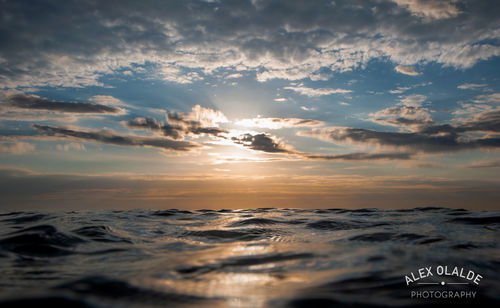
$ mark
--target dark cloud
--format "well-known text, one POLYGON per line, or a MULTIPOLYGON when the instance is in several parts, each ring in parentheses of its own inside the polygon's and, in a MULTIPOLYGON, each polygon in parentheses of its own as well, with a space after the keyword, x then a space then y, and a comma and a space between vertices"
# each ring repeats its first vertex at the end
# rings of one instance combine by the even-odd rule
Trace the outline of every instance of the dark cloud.
POLYGON ((448 123, 435 125, 428 115, 428 109, 407 106, 388 108, 373 114, 373 121, 388 125, 405 126, 414 126, 411 132, 390 132, 367 129, 343 127, 333 127, 299 132, 298 135, 315 137, 336 143, 350 142, 360 144, 367 144, 397 148, 419 152, 433 153, 450 152, 472 149, 492 149, 500 147, 500 139, 497 134, 500 130, 500 110, 496 109, 479 113, 469 118, 461 119, 459 123, 453 124, 448 123), (406 117, 398 117, 404 115, 406 117))
POLYGON ((285 145, 281 143, 276 141, 269 135, 263 133, 254 135, 250 134, 245 134, 240 137, 232 137, 232 141, 238 144, 241 144, 253 150, 265 152, 270 153, 295 153, 285 148, 285 145))
POLYGON ((94 103, 82 102, 77 103, 75 102, 67 102, 51 100, 34 95, 16 94, 7 98, 4 105, 15 108, 34 110, 44 110, 71 113, 83 113, 106 114, 108 113, 113 114, 124 113, 123 109, 94 103))
POLYGON ((473 117, 474 118, 465 119, 462 123, 453 125, 449 124, 436 125, 424 127, 421 129, 421 133, 430 135, 442 133, 453 134, 457 134, 467 132, 477 132, 496 133, 500 133, 500 110, 496 110, 494 111, 481 113, 473 117))
POLYGON ((145 137, 139 136, 122 135, 109 131, 87 131, 77 130, 59 127, 37 125, 33 125, 34 128, 43 135, 51 137, 76 140, 80 141, 97 142, 115 145, 125 146, 152 147, 174 151, 188 151, 199 146, 195 143, 184 141, 175 141, 170 139, 164 138, 145 137))
POLYGON ((453 134, 455 135, 460 132, 463 132, 463 130, 458 128, 458 127, 448 124, 438 124, 440 125, 435 125, 423 127, 420 129, 420 133, 426 135, 434 135, 442 133, 449 134, 453 134))
POLYGON ((221 134, 229 132, 228 131, 218 127, 204 127, 201 122, 197 121, 184 119, 181 114, 173 113, 168 113, 168 120, 175 123, 174 125, 160 122, 153 118, 148 118, 140 117, 129 121, 125 123, 126 126, 135 129, 145 129, 160 132, 165 136, 175 139, 183 139, 186 134, 199 135, 210 135, 224 138, 221 134))
MULTIPOLYGON (((323 124, 323 122, 317 120, 309 119, 302 119, 296 123, 294 124, 297 126, 315 126, 323 124)), ((281 121, 275 119, 272 121, 279 122, 281 121)))
POLYGON ((228 131, 218 127, 210 126, 217 123, 217 117, 226 117, 219 111, 214 111, 210 109, 206 109, 198 106, 193 107, 193 113, 197 110, 202 113, 205 113, 205 122, 200 118, 204 116, 200 114, 195 115, 175 112, 167 112, 167 121, 173 125, 169 126, 176 127, 181 127, 187 133, 197 135, 204 134, 216 136, 221 137, 220 135, 224 133, 228 133, 228 131))
POLYGON ((68 86, 100 85, 98 77, 137 64, 149 62, 160 66, 158 71, 167 81, 188 82, 201 78, 196 72, 186 73, 183 69, 195 69, 209 75, 218 68, 231 68, 242 63, 247 70, 256 71, 259 81, 274 78, 300 79, 315 76, 324 71, 344 72, 360 66, 375 58, 386 58, 397 64, 407 65, 432 62, 460 68, 469 68, 477 62, 500 54, 498 43, 500 22, 498 16, 500 5, 494 0, 435 1, 441 5, 432 5, 434 1, 340 0, 301 1, 278 0, 260 1, 168 1, 160 3, 152 0, 136 1, 63 1, 43 0, 34 2, 29 0, 3 1, 0 23, 0 82, 9 87, 37 85, 68 86))
POLYGON ((173 126, 166 124, 158 122, 157 119, 140 117, 135 119, 125 122, 125 125, 130 128, 137 129, 142 129, 154 131, 160 131, 164 136, 169 137, 175 139, 182 139, 184 136, 184 132, 181 126, 173 126))
POLYGON ((336 160, 340 161, 342 160, 349 161, 372 160, 403 160, 410 159, 411 155, 408 153, 351 153, 334 155, 305 153, 303 152, 293 150, 288 146, 282 142, 277 141, 270 135, 269 135, 263 133, 254 135, 250 134, 246 134, 239 137, 233 137, 232 141, 238 144, 241 144, 253 150, 269 153, 276 153, 289 154, 311 160, 319 160, 332 161, 336 160))
POLYGON ((216 127, 190 127, 188 132, 197 135, 204 134, 208 135, 212 135, 220 137, 223 137, 219 134, 226 133, 229 131, 216 127))
POLYGON ((345 142, 349 142, 361 144, 369 144, 407 149, 417 152, 437 153, 442 152, 452 152, 470 149, 475 149, 496 148, 500 147, 500 138, 491 138, 487 137, 481 138, 465 138, 453 132, 439 135, 429 134, 430 131, 433 133, 443 132, 443 128, 454 130, 453 126, 447 125, 443 125, 439 127, 429 128, 429 131, 407 133, 405 132, 382 132, 368 129, 346 128, 329 128, 308 132, 301 132, 299 135, 316 137, 337 143, 345 142))
POLYGON ((412 158, 411 154, 407 153, 350 153, 346 154, 332 155, 308 154, 303 155, 308 159, 317 160, 347 160, 345 161, 354 160, 406 160, 412 158))

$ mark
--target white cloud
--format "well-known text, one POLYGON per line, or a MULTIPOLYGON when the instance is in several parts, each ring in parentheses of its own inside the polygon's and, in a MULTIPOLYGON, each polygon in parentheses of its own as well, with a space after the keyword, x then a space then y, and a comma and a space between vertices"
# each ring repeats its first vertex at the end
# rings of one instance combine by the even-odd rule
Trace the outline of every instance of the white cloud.
POLYGON ((427 97, 427 96, 419 94, 412 94, 414 95, 403 96, 401 97, 400 104, 405 106, 412 107, 420 107, 426 101, 427 97))
POLYGON ((284 89, 291 90, 296 92, 302 95, 305 95, 311 97, 315 97, 328 95, 335 94, 343 94, 350 93, 353 91, 345 89, 322 88, 315 88, 317 89, 306 87, 302 84, 300 84, 296 86, 292 86, 284 87, 284 89))
POLYGON ((226 76, 225 75, 225 79, 235 79, 243 77, 244 76, 240 73, 232 73, 234 74, 230 74, 226 76))
POLYGON ((423 125, 427 125, 433 123, 430 113, 428 109, 424 108, 409 106, 404 106, 400 107, 392 107, 381 110, 370 114, 370 120, 376 123, 384 125, 400 127, 417 127, 423 125))
POLYGON ((113 106, 128 106, 127 104, 120 100, 112 96, 106 95, 93 95, 89 100, 97 103, 102 105, 113 106))
POLYGON ((333 75, 331 72, 327 73, 319 72, 314 72, 308 77, 313 81, 326 81, 330 79, 333 75))
POLYGON ((480 103, 479 104, 473 103, 469 103, 459 102, 460 108, 456 109, 451 113, 457 116, 464 116, 471 117, 475 115, 491 112, 496 110, 495 108, 489 105, 480 103))
POLYGON ((466 83, 468 84, 464 84, 457 86, 458 89, 469 90, 474 90, 485 87, 488 85, 486 84, 480 84, 466 83))
MULTIPOLYGON (((292 118, 263 118, 257 117, 259 118, 237 120, 234 124, 246 127, 252 127, 273 129, 277 129, 297 127, 315 127, 324 125, 324 122, 317 120, 310 119, 292 118)), ((311 110, 309 109, 302 109, 305 110, 311 110)))
POLYGON ((166 81, 182 84, 189 84, 195 81, 203 80, 203 77, 197 72, 183 72, 182 69, 171 64, 166 63, 166 64, 161 65, 161 69, 157 72, 160 78, 166 81))
POLYGON ((477 96, 474 102, 479 103, 500 103, 500 93, 491 93, 493 94, 489 94, 481 95, 477 96))
POLYGON ((11 154, 17 154, 15 155, 31 152, 35 150, 35 146, 33 144, 25 142, 6 142, 2 141, 1 143, 0 141, 0 153, 11 154))
POLYGON ((388 91, 392 94, 400 94, 405 92, 410 89, 412 88, 410 87, 397 87, 397 89, 388 91))
POLYGON ((445 19, 455 17, 462 12, 455 6, 455 3, 460 2, 457 0, 392 0, 400 6, 404 7, 410 11, 414 15, 418 17, 423 18, 427 23, 435 19, 445 19))
POLYGON ((287 99, 282 97, 278 97, 274 99, 274 101, 279 102, 286 102, 287 100, 287 99))
POLYGON ((56 145, 56 148, 61 151, 72 151, 70 150, 79 151, 85 151, 86 149, 84 145, 84 144, 73 142, 69 143, 67 143, 63 145, 59 145, 61 144, 56 145))
POLYGON ((412 76, 416 76, 420 75, 420 73, 416 71, 414 67, 408 66, 399 65, 395 67, 395 70, 400 73, 412 76))
POLYGON ((416 94, 412 94, 414 95, 400 96, 400 101, 396 106, 387 108, 370 114, 369 120, 382 125, 401 127, 412 130, 418 128, 418 126, 432 124, 433 122, 429 109, 421 107, 427 99, 426 95, 416 94))
POLYGON ((243 2, 231 4, 231 15, 224 3, 174 2, 162 5, 130 2, 122 4, 118 9, 101 2, 94 2, 76 9, 71 2, 60 3, 60 12, 71 11, 78 23, 69 22, 64 14, 54 15, 50 8, 41 6, 35 11, 16 7, 12 4, 4 4, 2 9, 10 19, 6 19, 4 28, 10 38, 9 44, 1 47, 0 88, 48 86, 70 87, 103 86, 102 75, 144 70, 148 76, 183 84, 196 82, 224 70, 231 76, 235 72, 254 72, 258 81, 280 78, 290 80, 327 80, 334 74, 364 68, 373 59, 387 59, 397 65, 401 74, 418 75, 413 66, 432 62, 460 69, 470 68, 479 61, 500 55, 500 46, 492 43, 500 39, 496 10, 484 9, 496 5, 495 1, 478 3, 466 0, 459 6, 468 8, 461 13, 455 1, 407 0, 384 1, 370 0, 355 3, 338 0, 334 6, 310 5, 310 13, 294 19, 303 11, 303 3, 292 1, 280 2, 281 10, 277 10, 271 2, 260 1, 257 9, 248 9, 243 2), (40 25, 33 14, 54 17, 40 25), (279 14, 278 11, 287 11, 291 14, 279 14), (430 23, 436 23, 429 32, 430 23), (238 23, 233 20, 245 20, 238 23))
MULTIPOLYGON (((228 120, 224 113, 218 110, 217 111, 209 108, 202 107, 199 105, 195 105, 190 112, 184 115, 182 119, 184 121, 188 120, 199 122, 202 126, 207 127, 217 127, 219 123, 227 123, 228 120)), ((167 116, 167 121, 170 123, 174 123, 175 119, 167 116)))

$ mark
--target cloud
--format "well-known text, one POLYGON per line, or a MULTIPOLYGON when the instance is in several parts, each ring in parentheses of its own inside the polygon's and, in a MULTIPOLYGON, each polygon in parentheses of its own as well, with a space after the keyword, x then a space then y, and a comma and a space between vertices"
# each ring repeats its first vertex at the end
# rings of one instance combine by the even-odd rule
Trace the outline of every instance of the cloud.
POLYGON ((75 151, 84 151, 86 150, 85 145, 84 145, 80 143, 71 142, 63 145, 59 145, 61 144, 56 145, 56 149, 60 151, 65 151, 67 152, 72 150, 75 151))
POLYGON ((310 97, 315 97, 328 95, 335 94, 343 94, 350 93, 353 91, 345 89, 322 88, 317 88, 317 89, 306 87, 302 85, 297 85, 299 86, 292 86, 284 87, 284 89, 291 90, 303 95, 310 97))
POLYGON ((323 121, 310 119, 292 118, 263 118, 257 117, 259 118, 237 120, 234 124, 247 127, 253 127, 273 129, 277 129, 299 127, 313 127, 325 125, 323 121))
POLYGON ((469 118, 463 119, 461 124, 456 126, 458 130, 469 131, 475 132, 475 131, 500 133, 500 108, 497 108, 491 111, 483 112, 476 114, 469 118))
POLYGON ((130 106, 119 99, 116 98, 112 96, 106 95, 93 95, 89 100, 105 106, 125 106, 130 107, 130 106))
POLYGON ((485 87, 488 85, 486 84, 480 84, 466 83, 468 84, 464 84, 457 86, 458 89, 467 90, 474 90, 485 87))
POLYGON ((389 92, 392 94, 400 94, 405 92, 410 89, 412 88, 410 87, 397 87, 397 89, 395 90, 390 90, 389 92))
POLYGON ((0 103, 0 120, 7 121, 13 121, 34 122, 47 121, 70 122, 75 122, 84 117, 87 118, 92 118, 97 115, 89 114, 63 113, 59 112, 40 110, 16 109, 17 108, 3 107, 0 103))
POLYGON ((494 160, 492 160, 478 161, 466 166, 466 168, 476 169, 491 168, 500 168, 500 160, 498 159, 494 160))
POLYGON ((199 105, 195 105, 189 113, 172 112, 168 112, 167 117, 167 121, 172 124, 188 125, 189 124, 206 127, 216 127, 220 123, 227 123, 228 121, 224 113, 218 110, 217 111, 209 108, 202 107, 199 105))
POLYGON ((401 97, 400 104, 405 106, 412 107, 421 107, 424 102, 425 102, 427 98, 425 95, 417 94, 412 94, 414 95, 403 96, 399 96, 401 97))
POLYGON ((237 144, 240 144, 253 150, 260 151, 268 153, 294 153, 292 150, 288 149, 286 145, 281 142, 274 137, 270 135, 262 133, 253 135, 251 134, 245 134, 239 137, 232 137, 231 140, 237 144))
MULTIPOLYGON (((389 132, 358 128, 340 127, 331 127, 298 132, 298 135, 313 137, 339 144, 344 144, 348 143, 365 145, 409 151, 416 153, 443 153, 474 149, 494 149, 500 147, 500 138, 492 137, 466 138, 456 133, 459 131, 469 131, 483 129, 481 126, 459 127, 458 128, 450 125, 437 125, 423 128, 420 132, 389 132)), ((494 122, 497 126, 499 122, 494 122)))
POLYGON ((221 111, 217 111, 207 108, 202 107, 199 105, 195 105, 189 113, 176 112, 166 111, 166 117, 167 123, 160 122, 153 118, 145 117, 140 117, 121 123, 124 125, 133 129, 143 129, 155 132, 159 132, 164 136, 175 139, 182 139, 187 135, 195 136, 198 135, 206 135, 226 138, 221 135, 229 132, 228 131, 218 127, 219 123, 224 123, 228 122, 227 118, 221 111))
POLYGON ((399 86, 395 89, 393 90, 389 90, 389 93, 394 94, 400 94, 404 93, 409 90, 412 89, 419 87, 423 87, 432 85, 434 83, 430 82, 424 82, 420 83, 407 86, 399 86))
POLYGON ((33 110, 43 110, 68 113, 97 114, 122 114, 126 112, 123 109, 111 106, 101 104, 81 102, 78 103, 74 102, 68 102, 51 100, 34 95, 18 94, 13 94, 15 95, 8 96, 4 105, 11 108, 33 110))
POLYGON ((428 176, 373 176, 339 175, 293 176, 276 173, 269 177, 247 178, 234 177, 229 174, 206 177, 176 177, 168 174, 136 176, 125 173, 105 174, 43 173, 22 169, 0 168, 0 201, 5 211, 25 209, 76 210, 103 209, 103 204, 108 209, 136 209, 146 204, 153 209, 175 208, 188 209, 199 209, 202 202, 207 208, 250 208, 260 206, 266 206, 314 209, 334 205, 340 208, 361 208, 367 205, 384 209, 407 208, 433 204, 455 208, 482 209, 498 210, 498 179, 481 179, 470 181, 428 176))
POLYGON ((468 118, 458 119, 462 122, 459 124, 448 124, 434 125, 426 127, 421 127, 421 132, 425 134, 429 134, 433 135, 447 133, 445 134, 456 135, 468 132, 496 133, 500 133, 500 109, 498 108, 496 109, 490 110, 482 112, 475 114, 468 118))
POLYGON ((479 61, 500 55, 500 47, 497 43, 500 34, 495 1, 465 1, 397 0, 336 1, 334 6, 330 0, 320 1, 314 5, 301 1, 261 1, 256 7, 249 1, 210 2, 193 0, 161 4, 154 1, 120 3, 120 7, 101 1, 78 3, 67 1, 59 3, 56 12, 50 4, 41 2, 34 6, 18 1, 2 3, 4 35, 0 39, 0 88, 10 88, 44 86, 71 87, 103 86, 102 76, 108 74, 131 74, 141 69, 166 82, 190 83, 215 75, 218 70, 225 70, 227 74, 253 72, 258 80, 265 81, 273 78, 326 80, 333 73, 340 73, 366 67, 373 59, 384 59, 403 67, 434 62, 446 66, 463 69, 470 68, 479 61), (41 21, 41 16, 52 16, 41 21))
POLYGON ((228 131, 218 127, 205 127, 200 124, 200 122, 194 121, 184 120, 177 114, 168 119, 173 123, 177 123, 174 125, 162 123, 153 118, 149 118, 139 117, 127 122, 121 122, 127 127, 135 129, 144 129, 159 132, 164 136, 175 139, 183 139, 186 134, 197 135, 210 135, 220 137, 224 133, 228 133, 228 131))
POLYGON ((403 106, 401 107, 392 107, 381 110, 370 114, 370 120, 374 122, 382 125, 397 126, 397 127, 404 126, 416 126, 429 125, 435 122, 432 120, 428 109, 410 106, 403 106))
POLYGON ((335 155, 325 154, 307 153, 295 150, 290 146, 277 139, 276 137, 265 133, 259 134, 245 134, 241 136, 230 139, 237 144, 240 144, 253 150, 268 153, 274 153, 285 154, 290 156, 294 156, 300 159, 328 161, 356 161, 379 160, 406 160, 412 158, 409 153, 394 152, 396 153, 358 153, 336 154, 335 155))
POLYGON ((286 102, 287 100, 287 99, 282 97, 278 97, 274 99, 274 101, 279 102, 286 102))
POLYGON ((133 119, 126 122, 121 122, 126 126, 133 129, 140 129, 161 132, 164 136, 169 137, 175 139, 184 139, 185 130, 180 126, 174 126, 162 123, 153 118, 138 117, 138 118, 133 119))
POLYGON ((309 77, 311 81, 326 81, 332 78, 333 74, 331 72, 325 73, 320 71, 312 73, 309 77))
POLYGON ((232 73, 234 74, 230 74, 224 77, 226 79, 237 79, 242 77, 244 76, 240 73, 232 73))
POLYGON ((476 103, 500 103, 500 93, 494 93, 490 94, 486 94, 477 96, 476 99, 472 100, 476 103))
POLYGON ((108 144, 124 146, 149 147, 159 148, 165 150, 182 152, 191 150, 200 146, 194 143, 185 141, 177 141, 165 138, 159 138, 128 135, 122 135, 112 131, 102 130, 81 130, 50 126, 40 125, 32 125, 42 136, 50 138, 66 140, 65 139, 83 142, 98 142, 108 144))
POLYGON ((169 65, 161 65, 152 71, 152 75, 165 81, 181 84, 189 84, 195 81, 199 81, 204 79, 199 72, 187 71, 183 71, 181 68, 169 65))
POLYGON ((423 18, 425 22, 429 22, 435 19, 446 19, 455 17, 462 12, 454 5, 460 0, 442 0, 438 1, 434 0, 392 0, 400 6, 404 7, 410 11, 414 15, 418 17, 423 18))
POLYGON ((369 120, 378 124, 392 126, 409 128, 412 130, 416 130, 423 125, 428 126, 434 123, 431 117, 430 110, 421 106, 426 101, 427 97, 425 95, 413 94, 414 95, 400 96, 400 101, 396 106, 387 108, 370 114, 369 120))
POLYGON ((417 76, 422 74, 416 71, 415 72, 415 68, 410 66, 399 65, 395 67, 395 70, 400 73, 407 75, 413 76, 417 76))
POLYGON ((35 147, 33 144, 25 142, 6 142, 2 141, 1 143, 0 141, 0 153, 9 154, 15 154, 17 155, 35 151, 35 147))
POLYGON ((305 157, 312 160, 343 160, 347 161, 354 160, 352 161, 365 160, 406 160, 412 158, 411 154, 407 153, 349 153, 347 154, 330 155, 314 154, 306 154, 305 157))
POLYGON ((473 103, 457 102, 460 106, 460 108, 455 109, 452 113, 453 115, 458 116, 466 116, 470 118, 471 117, 475 115, 494 111, 498 108, 496 108, 488 104, 480 103, 473 103))

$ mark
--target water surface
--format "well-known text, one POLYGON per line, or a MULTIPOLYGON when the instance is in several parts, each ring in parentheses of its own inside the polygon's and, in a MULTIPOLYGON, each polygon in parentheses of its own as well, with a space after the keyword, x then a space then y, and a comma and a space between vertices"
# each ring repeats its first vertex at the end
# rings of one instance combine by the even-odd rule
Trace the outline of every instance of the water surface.
MULTIPOLYGON (((176 210, 153 211, 149 210, 49 212, 0 212, 0 306, 40 305, 83 307, 379 307, 388 306, 415 307, 430 305, 471 305, 494 306, 500 304, 499 257, 500 211, 473 211, 439 208, 418 208, 406 210, 345 209, 313 210, 285 209, 209 210, 186 211, 176 210), (464 267, 483 275, 480 285, 448 285, 441 290, 475 290, 477 297, 469 300, 413 299, 409 293, 416 288, 406 285, 404 276, 424 266, 437 266, 441 264, 464 267)), ((438 286, 418 286, 419 290, 433 290, 438 286)))

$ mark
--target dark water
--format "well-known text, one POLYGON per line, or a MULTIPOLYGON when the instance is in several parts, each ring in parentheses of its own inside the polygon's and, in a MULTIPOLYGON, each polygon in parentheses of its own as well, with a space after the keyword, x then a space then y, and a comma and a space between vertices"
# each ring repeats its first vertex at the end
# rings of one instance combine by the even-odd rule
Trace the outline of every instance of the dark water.
POLYGON ((268 209, 245 210, 151 211, 147 210, 55 212, 24 212, 0 213, 0 307, 36 306, 59 307, 377 307, 391 306, 422 307, 429 305, 472 306, 497 306, 500 302, 500 211, 472 211, 437 208, 416 208, 418 209, 385 211, 374 209, 350 210, 334 209, 326 210, 268 209), (456 266, 482 275, 479 285, 457 276, 428 277, 426 281, 446 281, 446 285, 406 285, 404 276, 425 266, 435 268, 440 265, 456 266), (411 291, 476 291, 475 298, 447 299, 411 298, 411 291), (464 281, 468 284, 447 284, 464 281))

